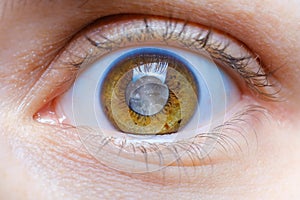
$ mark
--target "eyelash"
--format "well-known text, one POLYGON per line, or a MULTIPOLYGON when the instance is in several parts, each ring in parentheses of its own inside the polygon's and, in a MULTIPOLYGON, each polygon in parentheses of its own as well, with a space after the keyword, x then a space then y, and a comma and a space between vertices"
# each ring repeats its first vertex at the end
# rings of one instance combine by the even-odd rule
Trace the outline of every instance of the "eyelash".
MULTIPOLYGON (((230 44, 214 43, 210 40, 213 31, 217 32, 216 30, 210 29, 203 37, 203 33, 198 33, 196 38, 185 34, 186 29, 188 22, 184 23, 181 30, 177 36, 174 35, 174 31, 178 26, 177 20, 172 19, 168 19, 165 24, 165 32, 163 35, 163 40, 167 45, 169 40, 171 40, 175 36, 178 41, 185 47, 198 51, 205 50, 213 60, 236 71, 246 84, 252 91, 256 95, 265 100, 277 101, 280 97, 280 88, 270 77, 277 70, 264 72, 266 71, 262 66, 262 62, 260 61, 259 56, 253 56, 253 55, 237 57, 233 56, 226 52, 226 50, 230 44), (259 63, 259 68, 254 71, 246 67, 251 63, 249 62, 255 62, 259 63), (190 43, 185 41, 193 41, 190 43)), ((109 52, 117 48, 121 48, 117 41, 113 41, 102 35, 97 34, 104 40, 100 42, 95 40, 87 35, 84 35, 85 39, 89 42, 91 46, 109 52)), ((81 57, 79 60, 71 62, 65 64, 73 66, 76 69, 81 69, 84 63, 93 58, 90 57, 90 52, 85 52, 85 56, 81 57)), ((148 23, 147 16, 143 17, 144 23, 144 32, 149 34, 155 39, 155 32, 150 27, 148 23)), ((135 36, 128 36, 126 39, 129 41, 135 36)), ((242 43, 241 47, 245 47, 242 43)))
MULTIPOLYGON (((165 32, 163 35, 163 42, 166 44, 175 40, 187 48, 192 49, 198 52, 204 50, 217 62, 236 71, 249 88, 262 99, 273 100, 278 100, 278 89, 271 79, 272 72, 265 73, 261 64, 258 69, 247 69, 251 62, 259 62, 259 58, 251 55, 236 57, 226 52, 229 45, 229 41, 225 44, 215 42, 211 39, 216 30, 211 29, 205 34, 199 32, 196 37, 186 34, 188 23, 183 23, 181 30, 177 35, 173 34, 178 25, 178 20, 168 19, 165 23, 165 32)), ((269 111, 265 108, 254 104, 246 107, 243 111, 238 113, 231 119, 216 128, 210 133, 201 133, 193 139, 202 138, 209 138, 214 139, 217 143, 217 147, 227 152, 227 148, 232 148, 237 152, 242 149, 241 141, 237 141, 236 137, 244 138, 244 143, 248 143, 244 133, 257 135, 249 120, 256 120, 256 124, 262 123, 261 115, 268 119, 269 111), (253 119, 257 117, 259 120, 253 119)), ((67 70, 73 74, 69 78, 60 83, 58 87, 70 85, 81 70, 87 65, 97 59, 99 55, 90 50, 83 49, 72 51, 66 50, 66 57, 70 60, 62 60, 58 59, 57 61, 65 66, 69 66, 67 70)), ((210 160, 210 153, 203 158, 200 151, 204 151, 200 143, 181 141, 177 141, 173 143, 161 143, 161 145, 173 154, 176 161, 175 165, 180 166, 185 166, 184 162, 180 160, 178 149, 184 149, 187 153, 190 160, 191 166, 196 166, 195 162, 203 164, 207 159, 210 160)), ((133 33, 120 41, 114 41, 98 33, 97 35, 102 41, 96 40, 87 33, 83 33, 84 42, 88 42, 91 47, 108 53, 116 49, 121 48, 121 43, 124 43, 124 40, 131 41, 138 36, 133 33)), ((151 171, 148 166, 149 160, 149 153, 154 149, 159 151, 156 153, 161 169, 165 161, 164 155, 161 152, 160 147, 155 144, 145 143, 129 144, 134 155, 138 153, 142 154, 145 162, 147 172, 151 171)), ((96 139, 101 142, 94 146, 97 152, 102 150, 105 146, 115 143, 115 138, 109 137, 105 137, 96 139)), ((144 33, 156 39, 157 32, 151 29, 149 22, 150 16, 139 17, 144 21, 144 33)), ((90 134, 88 138, 83 137, 82 139, 91 141, 89 137, 99 137, 96 135, 90 135, 93 131, 86 128, 79 127, 75 127, 76 131, 83 133, 89 132, 90 134)), ((120 153, 122 153, 123 149, 127 143, 126 139, 123 139, 118 143, 121 144, 120 153)), ((82 34, 78 38, 74 38, 74 40, 82 38, 82 34)))
POLYGON ((212 166, 217 163, 215 156, 210 154, 216 150, 219 157, 221 153, 229 158, 233 158, 240 153, 245 153, 252 148, 257 146, 257 137, 256 128, 263 124, 266 124, 272 117, 270 112, 264 107, 256 105, 250 105, 245 107, 243 111, 236 113, 233 117, 223 124, 217 127, 215 127, 213 131, 208 133, 200 133, 195 137, 184 140, 180 140, 173 142, 164 142, 159 144, 147 142, 134 143, 128 142, 125 137, 118 140, 113 137, 104 137, 100 136, 92 130, 85 127, 77 127, 76 130, 80 135, 81 140, 89 150, 93 150, 93 156, 107 166, 118 171, 129 172, 134 174, 158 172, 165 179, 166 167, 174 167, 178 169, 177 174, 180 182, 182 175, 181 167, 193 169, 192 175, 185 171, 185 178, 190 179, 196 178, 195 174, 197 174, 201 168, 207 165, 212 166), (107 146, 118 146, 118 156, 120 156, 124 153, 131 156, 137 160, 141 160, 145 163, 144 168, 139 168, 140 171, 131 171, 132 169, 115 165, 115 161, 114 158, 105 159, 106 151, 103 149, 107 146), (209 139, 215 144, 209 143, 209 150, 201 141, 209 139), (250 135, 255 139, 254 143, 250 143, 248 139, 250 135), (150 166, 154 161, 159 161, 158 166, 150 166), (253 123, 256 123, 255 127, 253 127, 253 123))

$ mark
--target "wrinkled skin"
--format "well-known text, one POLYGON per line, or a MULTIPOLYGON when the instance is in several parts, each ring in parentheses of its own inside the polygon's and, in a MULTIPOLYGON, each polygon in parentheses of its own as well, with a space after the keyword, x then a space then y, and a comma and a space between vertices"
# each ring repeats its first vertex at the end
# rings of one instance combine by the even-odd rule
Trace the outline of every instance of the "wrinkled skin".
POLYGON ((300 110, 300 93, 298 89, 300 72, 300 0, 286 1, 232 0, 228 1, 214 0, 207 1, 195 0, 182 1, 178 0, 145 0, 137 1, 105 0, 75 1, 71 0, 55 1, 39 1, 29 0, 25 2, 1 0, 0 41, 1 46, 0 57, 0 123, 0 199, 142 199, 172 199, 176 198, 185 199, 300 199, 300 130, 299 120, 300 110), (43 105, 43 99, 52 99, 56 94, 51 93, 51 89, 41 91, 37 83, 46 68, 75 34, 88 24, 104 16, 122 13, 131 13, 157 15, 182 19, 208 26, 229 34, 245 44, 258 55, 265 66, 274 69, 280 69, 273 75, 281 85, 281 90, 284 100, 277 102, 264 101, 262 104, 272 112, 272 116, 267 123, 262 124, 256 132, 258 141, 255 150, 249 147, 249 153, 241 153, 229 162, 221 161, 215 164, 212 172, 204 167, 199 179, 190 181, 182 180, 180 184, 166 178, 163 182, 147 175, 136 175, 118 172, 102 165, 84 149, 76 135, 61 128, 38 123, 31 118, 43 105))

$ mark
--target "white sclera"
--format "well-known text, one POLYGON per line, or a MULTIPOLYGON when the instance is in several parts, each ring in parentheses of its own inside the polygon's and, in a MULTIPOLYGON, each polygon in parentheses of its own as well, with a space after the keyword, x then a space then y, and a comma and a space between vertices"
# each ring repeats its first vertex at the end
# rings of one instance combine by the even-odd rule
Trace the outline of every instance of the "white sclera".
POLYGON ((119 50, 102 57, 97 61, 89 66, 84 66, 84 68, 76 80, 72 88, 62 95, 58 101, 61 114, 67 117, 68 121, 75 126, 86 126, 95 129, 100 129, 104 135, 118 137, 119 132, 109 121, 102 109, 100 98, 101 90, 101 84, 104 79, 109 67, 118 59, 133 51, 137 51, 140 49, 150 48, 168 52, 173 55, 178 59, 188 63, 189 70, 193 72, 199 88, 199 100, 197 108, 194 115, 187 125, 174 134, 157 137, 151 136, 147 137, 133 136, 135 135, 127 136, 134 140, 140 140, 161 142, 170 141, 192 137, 202 132, 207 132, 213 129, 215 124, 219 124, 223 122, 227 109, 240 100, 240 93, 236 85, 229 76, 218 67, 208 56, 204 56, 177 48, 154 46, 144 46, 142 47, 129 48, 119 50))

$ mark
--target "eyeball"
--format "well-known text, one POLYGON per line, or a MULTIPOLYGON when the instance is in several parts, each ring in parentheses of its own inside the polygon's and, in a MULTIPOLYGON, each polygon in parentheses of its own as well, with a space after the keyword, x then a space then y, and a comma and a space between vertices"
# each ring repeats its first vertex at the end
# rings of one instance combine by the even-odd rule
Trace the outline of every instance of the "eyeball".
MULTIPOLYGON (((240 99, 241 94, 233 80, 219 67, 213 61, 205 52, 199 54, 179 48, 158 46, 139 46, 120 49, 108 54, 91 63, 83 64, 83 69, 79 74, 72 88, 59 98, 57 108, 59 114, 63 116, 73 125, 77 127, 84 127, 79 132, 91 154, 107 165, 121 171, 142 172, 149 170, 149 166, 145 169, 138 168, 137 165, 130 164, 130 159, 142 162, 144 158, 143 154, 138 155, 132 147, 134 143, 135 148, 153 144, 160 146, 159 151, 166 151, 164 155, 164 162, 172 163, 175 159, 164 145, 176 141, 189 140, 194 138, 201 132, 206 133, 211 131, 224 121, 226 111, 240 99), (120 152, 124 152, 127 165, 121 165, 117 156, 120 152), (85 140, 92 135, 99 139, 94 139, 85 140)), ((147 152, 148 160, 152 165, 151 170, 156 170, 160 167, 157 163, 162 162, 154 158, 158 151, 147 152), (153 158, 150 162, 151 154, 153 158)), ((201 141, 203 145, 212 147, 214 145, 207 145, 211 140, 201 141)), ((206 148, 205 152, 210 151, 206 148)))

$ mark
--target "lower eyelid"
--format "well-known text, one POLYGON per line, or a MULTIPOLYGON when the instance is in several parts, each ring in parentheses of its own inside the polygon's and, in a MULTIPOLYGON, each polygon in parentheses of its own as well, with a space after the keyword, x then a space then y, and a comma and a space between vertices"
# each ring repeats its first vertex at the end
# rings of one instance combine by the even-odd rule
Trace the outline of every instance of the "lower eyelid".
POLYGON ((215 165, 220 162, 223 163, 231 159, 246 156, 245 152, 252 152, 257 146, 257 135, 263 123, 269 120, 270 116, 267 109, 258 105, 250 105, 246 103, 243 110, 235 114, 234 117, 228 120, 216 128, 210 133, 200 133, 194 138, 190 138, 186 140, 176 140, 170 143, 166 142, 152 143, 136 141, 134 142, 127 140, 125 136, 120 139, 109 136, 99 130, 82 127, 77 127, 78 133, 88 151, 101 163, 108 167, 118 171, 134 173, 147 173, 157 171, 163 172, 166 167, 191 167, 196 169, 202 166, 209 165, 215 165), (204 146, 199 143, 204 142, 204 146), (206 141, 209 137, 209 142, 206 141))
MULTIPOLYGON (((206 160, 201 160, 201 165, 194 167, 190 157, 186 167, 176 165, 168 167, 161 170, 144 174, 129 174, 122 172, 120 174, 130 178, 159 185, 167 183, 169 185, 195 181, 198 182, 218 184, 218 182, 211 182, 216 179, 216 175, 224 178, 224 173, 228 173, 232 175, 228 171, 233 165, 240 165, 233 160, 247 159, 248 155, 256 151, 258 137, 264 137, 262 134, 265 126, 268 126, 268 121, 272 119, 267 109, 257 104, 245 108, 244 112, 240 113, 240 116, 246 116, 246 118, 236 118, 239 122, 243 119, 247 121, 239 123, 234 127, 227 126, 229 130, 225 136, 230 137, 227 142, 223 142, 210 155, 206 160), (239 133, 235 133, 230 130, 232 128, 238 129, 243 129, 243 136, 239 133), (247 124, 248 129, 243 124, 247 124)), ((33 163, 35 168, 44 167, 52 171, 47 174, 56 173, 61 174, 62 178, 72 176, 76 182, 83 177, 84 181, 88 176, 94 185, 100 180, 106 180, 104 176, 110 173, 114 173, 117 177, 119 173, 112 168, 110 169, 97 162, 84 147, 77 135, 81 128, 52 126, 36 123, 37 135, 32 136, 37 144, 35 144, 27 138, 28 144, 19 148, 27 151, 33 152, 35 146, 43 154, 38 157, 36 153, 32 155, 27 155, 28 159, 32 156, 36 159, 41 159, 38 165, 33 163), (79 174, 73 174, 75 170, 79 174)), ((253 99, 247 99, 245 104, 253 104, 253 99)), ((234 167, 235 171, 241 168, 234 167)), ((145 169, 145 164, 140 165, 145 169)), ((36 162, 29 159, 28 162, 36 162)), ((194 161, 199 159, 195 156, 194 161)), ((225 183, 224 180, 220 183, 225 183)))

